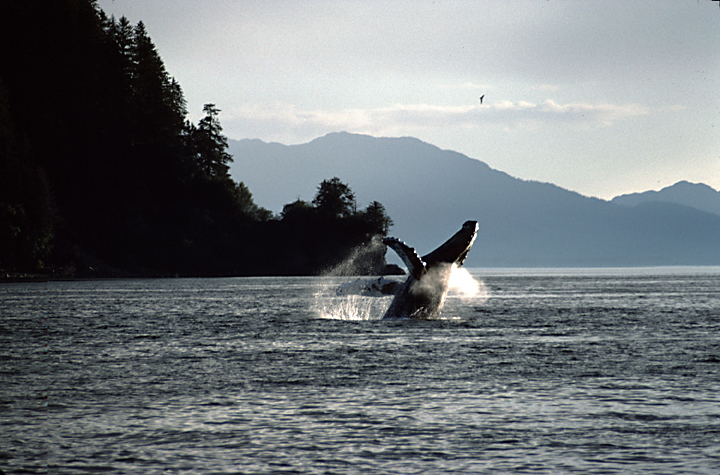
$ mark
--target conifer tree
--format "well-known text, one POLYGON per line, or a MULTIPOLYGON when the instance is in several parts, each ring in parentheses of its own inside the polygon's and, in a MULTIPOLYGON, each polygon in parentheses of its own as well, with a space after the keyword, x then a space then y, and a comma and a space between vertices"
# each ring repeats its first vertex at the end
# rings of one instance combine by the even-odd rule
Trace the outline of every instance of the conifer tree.
POLYGON ((390 227, 394 223, 388 215, 384 206, 377 201, 371 202, 363 213, 364 218, 378 234, 387 235, 390 227))
POLYGON ((227 164, 232 161, 232 156, 227 152, 228 144, 226 137, 222 133, 222 127, 218 118, 220 110, 213 104, 209 103, 204 105, 203 110, 207 116, 200 120, 197 127, 188 124, 189 130, 189 134, 194 150, 194 155, 196 162, 203 171, 209 176, 215 178, 229 178, 229 167, 227 164))
POLYGON ((139 22, 134 29, 132 50, 133 66, 133 74, 132 78, 134 102, 138 108, 138 132, 143 143, 152 143, 158 141, 171 141, 180 137, 184 124, 184 120, 186 113, 185 103, 179 84, 167 73, 163 62, 147 32, 143 22, 139 22))
POLYGON ((322 216, 332 218, 348 217, 353 215, 356 211, 356 205, 355 196, 349 186, 341 181, 337 176, 329 180, 325 180, 318 186, 318 190, 312 203, 322 216))

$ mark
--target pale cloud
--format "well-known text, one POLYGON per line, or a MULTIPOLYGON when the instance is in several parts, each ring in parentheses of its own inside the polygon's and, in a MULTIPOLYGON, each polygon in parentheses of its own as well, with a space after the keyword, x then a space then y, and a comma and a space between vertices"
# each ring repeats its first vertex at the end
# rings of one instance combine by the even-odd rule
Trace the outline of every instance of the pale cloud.
POLYGON ((405 134, 420 130, 454 127, 470 128, 496 124, 504 128, 525 128, 535 130, 542 127, 556 127, 560 125, 586 128, 611 126, 616 122, 653 113, 652 109, 637 104, 579 103, 559 104, 549 99, 541 103, 522 101, 515 102, 504 100, 488 105, 441 106, 430 104, 397 104, 389 107, 366 109, 359 108, 336 110, 305 110, 289 104, 277 103, 267 106, 242 106, 225 115, 223 120, 262 123, 268 127, 290 132, 294 135, 302 131, 321 133, 343 130, 358 133, 386 135, 405 134))
POLYGON ((648 115, 651 113, 650 109, 638 104, 628 104, 620 105, 604 103, 595 104, 579 103, 558 104, 551 100, 546 100, 539 108, 542 112, 546 112, 550 115, 564 117, 571 121, 581 120, 588 116, 589 121, 601 123, 608 126, 613 124, 616 121, 639 116, 648 115))

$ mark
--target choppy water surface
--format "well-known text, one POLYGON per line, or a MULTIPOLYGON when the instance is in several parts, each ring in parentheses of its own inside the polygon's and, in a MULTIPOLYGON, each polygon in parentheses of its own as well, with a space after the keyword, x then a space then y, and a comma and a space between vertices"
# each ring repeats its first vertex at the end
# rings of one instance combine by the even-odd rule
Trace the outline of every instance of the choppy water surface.
POLYGON ((391 298, 336 297, 332 290, 348 278, 255 278, 142 280, 0 284, 0 468, 7 473, 447 473, 720 473, 720 268, 581 271, 472 271, 479 288, 470 293, 452 292, 440 321, 379 321, 391 298))

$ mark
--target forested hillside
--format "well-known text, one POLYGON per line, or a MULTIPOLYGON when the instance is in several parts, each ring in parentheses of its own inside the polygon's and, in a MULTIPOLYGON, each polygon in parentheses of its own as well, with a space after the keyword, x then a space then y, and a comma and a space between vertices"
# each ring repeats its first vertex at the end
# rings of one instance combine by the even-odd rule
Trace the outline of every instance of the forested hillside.
MULTIPOLYGON (((342 259, 353 248, 386 231, 390 221, 379 202, 358 212, 352 191, 338 179, 323 181, 313 204, 296 202, 279 217, 255 205, 248 187, 231 179, 228 173, 229 156, 219 119, 220 109, 212 103, 204 106, 205 117, 196 124, 189 123, 181 86, 170 76, 143 23, 132 25, 124 18, 108 18, 92 0, 5 0, 0 6, 0 43, 2 62, 0 73, 0 269, 5 273, 40 272, 73 275, 219 275, 316 273, 342 259)), ((379 266, 385 260, 377 253, 368 259, 379 266)))

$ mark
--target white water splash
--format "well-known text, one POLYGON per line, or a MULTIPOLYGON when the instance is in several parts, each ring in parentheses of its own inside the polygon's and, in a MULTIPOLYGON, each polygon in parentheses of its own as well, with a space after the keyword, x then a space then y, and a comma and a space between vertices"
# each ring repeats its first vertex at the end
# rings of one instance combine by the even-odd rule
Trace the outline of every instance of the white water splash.
POLYGON ((382 236, 376 234, 366 243, 360 245, 351 250, 345 260, 327 269, 323 273, 324 276, 353 276, 362 275, 373 271, 372 259, 373 261, 375 256, 383 256, 385 251, 385 246, 382 242, 382 236))
POLYGON ((476 280, 467 269, 454 266, 449 281, 449 291, 460 296, 462 299, 471 299, 480 303, 487 301, 489 294, 484 282, 476 280))
POLYGON ((340 320, 358 321, 373 320, 380 320, 384 314, 390 302, 391 297, 367 297, 356 295, 351 295, 331 297, 326 294, 316 293, 316 310, 320 318, 340 320))
POLYGON ((341 284, 348 282, 344 279, 340 280, 334 277, 347 276, 357 276, 369 270, 368 263, 368 257, 385 249, 380 236, 374 236, 369 242, 352 250, 344 261, 326 270, 323 274, 324 278, 318 283, 314 296, 314 309, 319 318, 356 321, 365 320, 378 320, 382 318, 390 302, 390 297, 369 297, 355 294, 341 295, 337 291, 341 284))

